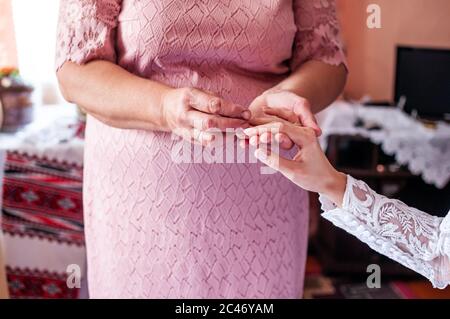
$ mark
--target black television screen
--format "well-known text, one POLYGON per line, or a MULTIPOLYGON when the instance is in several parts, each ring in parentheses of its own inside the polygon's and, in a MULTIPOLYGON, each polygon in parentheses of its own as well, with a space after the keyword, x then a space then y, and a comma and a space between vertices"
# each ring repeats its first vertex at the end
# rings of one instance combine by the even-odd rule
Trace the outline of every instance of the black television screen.
POLYGON ((449 119, 450 115, 450 50, 414 48, 408 47, 398 47, 397 52, 396 82, 395 89, 395 100, 397 104, 403 95, 406 99, 406 103, 404 106, 404 110, 409 113, 416 111, 418 115, 425 118, 442 119, 449 119))

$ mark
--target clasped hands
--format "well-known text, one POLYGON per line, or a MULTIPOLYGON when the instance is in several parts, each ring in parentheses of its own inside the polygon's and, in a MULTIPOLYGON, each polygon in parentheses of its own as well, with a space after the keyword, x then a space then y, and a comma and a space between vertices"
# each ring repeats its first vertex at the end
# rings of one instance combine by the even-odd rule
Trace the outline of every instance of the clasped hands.
POLYGON ((240 136, 241 140, 240 144, 242 148, 248 143, 255 147, 255 156, 266 165, 278 171, 301 188, 310 191, 324 194, 338 206, 342 205, 347 179, 346 175, 339 172, 330 164, 321 147, 317 138, 321 132, 307 100, 291 92, 285 91, 275 91, 257 98, 250 107, 251 110, 256 109, 258 113, 254 113, 250 122, 253 126, 244 130, 244 135, 240 136), (286 158, 272 152, 266 144, 277 143, 283 149, 297 148, 297 152, 293 159, 286 158))
POLYGON ((209 92, 190 88, 170 90, 162 99, 164 124, 166 128, 188 141, 207 145, 214 140, 215 135, 211 130, 220 130, 244 128, 244 134, 237 135, 241 140, 242 148, 248 143, 256 147, 255 155, 260 161, 278 171, 297 185, 309 191, 323 193, 338 205, 341 205, 346 183, 346 176, 335 170, 326 157, 319 144, 317 138, 321 132, 307 100, 289 91, 279 90, 270 90, 255 99, 248 108, 231 103, 209 92), (269 153, 267 147, 258 147, 262 144, 266 144, 277 143, 282 149, 291 149, 296 146, 298 151, 293 159, 284 158, 274 153, 269 153))
MULTIPOLYGON (((271 90, 267 91, 255 99, 248 108, 232 103, 208 91, 192 88, 169 89, 161 97, 162 125, 165 129, 178 135, 190 142, 208 145, 214 138, 213 131, 231 129, 246 128, 280 120, 280 116, 286 121, 312 128, 319 136, 321 132, 307 100, 289 91, 277 90, 271 90), (271 114, 271 108, 277 109, 276 113, 271 114)), ((286 149, 291 149, 294 144, 289 138, 281 138, 281 146, 286 149)))

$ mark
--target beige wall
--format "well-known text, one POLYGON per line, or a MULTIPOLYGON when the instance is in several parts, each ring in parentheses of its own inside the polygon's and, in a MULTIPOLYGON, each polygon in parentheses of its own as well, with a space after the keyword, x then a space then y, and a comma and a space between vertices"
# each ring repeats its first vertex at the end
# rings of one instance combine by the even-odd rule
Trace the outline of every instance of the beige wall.
POLYGON ((14 31, 12 16, 12 9, 10 0, 0 0, 0 67, 17 67, 17 56, 15 39, 14 35, 14 31))
POLYGON ((373 99, 391 99, 393 95, 395 59, 395 48, 397 44, 418 46, 450 48, 450 0, 338 0, 339 12, 345 42, 349 60, 350 74, 346 91, 346 95, 352 98, 359 98, 365 94, 369 94, 373 99), (368 29, 366 25, 367 14, 366 9, 368 4, 378 4, 381 8, 381 15, 382 29, 368 29))

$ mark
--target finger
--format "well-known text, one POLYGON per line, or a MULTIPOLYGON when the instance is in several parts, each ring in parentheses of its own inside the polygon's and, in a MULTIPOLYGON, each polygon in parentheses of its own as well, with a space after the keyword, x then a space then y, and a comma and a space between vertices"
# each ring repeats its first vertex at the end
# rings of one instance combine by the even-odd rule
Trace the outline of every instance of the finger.
POLYGON ((291 180, 294 178, 295 166, 298 164, 293 161, 285 158, 274 152, 271 152, 271 154, 267 154, 267 152, 261 149, 257 149, 254 154, 256 158, 266 165, 278 171, 291 180))
POLYGON ((240 140, 239 142, 239 146, 242 148, 246 148, 248 144, 248 140, 240 140))
POLYGON ((221 103, 220 110, 218 114, 229 117, 236 118, 241 118, 245 120, 249 120, 251 117, 251 111, 242 106, 228 101, 223 99, 221 99, 221 103))
POLYGON ((215 140, 215 135, 207 132, 201 131, 197 129, 194 128, 190 129, 185 128, 181 128, 176 130, 175 129, 174 133, 180 136, 186 141, 190 143, 199 144, 204 146, 208 145, 215 140))
POLYGON ((291 92, 282 91, 277 93, 268 94, 266 97, 267 106, 271 108, 288 108, 297 115, 302 125, 312 128, 316 133, 317 137, 321 135, 321 130, 313 114, 312 114, 310 105, 307 99, 301 97, 291 92), (282 105, 279 105, 281 101, 282 105))
POLYGON ((199 130, 195 128, 193 130, 192 128, 194 141, 200 144, 205 146, 210 144, 215 140, 216 136, 216 135, 212 133, 199 130))
POLYGON ((243 140, 247 139, 247 137, 244 132, 244 129, 242 128, 238 128, 235 133, 237 138, 241 140, 243 139, 243 140))
POLYGON ((249 144, 256 147, 257 145, 258 147, 259 141, 259 137, 256 135, 252 136, 251 136, 249 140, 249 144))
POLYGON ((263 125, 274 122, 280 121, 280 119, 276 117, 272 116, 263 116, 259 117, 255 117, 250 119, 249 123, 253 126, 258 126, 263 125))
POLYGON ((251 118, 251 114, 249 110, 248 110, 242 106, 232 103, 221 98, 207 93, 197 89, 191 89, 189 100, 189 105, 193 108, 197 110, 205 113, 222 115, 227 117, 240 118, 247 120, 251 118))
POLYGON ((204 131, 212 129, 218 129, 224 131, 229 128, 229 129, 244 128, 248 127, 248 122, 244 120, 224 117, 217 115, 213 115, 193 110, 187 112, 187 120, 188 124, 197 129, 204 131))
POLYGON ((292 111, 288 109, 280 108, 278 108, 264 107, 263 110, 265 114, 275 116, 294 124, 298 124, 299 122, 299 117, 292 111))
POLYGON ((295 144, 286 134, 282 133, 276 133, 274 139, 275 137, 275 141, 280 145, 280 147, 286 150, 288 150, 292 149, 295 145, 295 144))
POLYGON ((297 126, 289 123, 280 123, 274 122, 267 124, 249 128, 245 129, 244 132, 247 136, 251 137, 256 135, 260 135, 265 132, 270 131, 272 134, 283 133, 289 137, 295 144, 302 146, 316 139, 313 130, 309 128, 297 126))
POLYGON ((272 142, 272 137, 270 132, 266 132, 262 133, 259 137, 260 144, 261 143, 268 144, 272 142))
MULTIPOLYGON (((304 111, 300 111, 296 114, 299 116, 300 122, 304 126, 312 128, 315 132, 316 136, 319 137, 322 133, 322 131, 318 124, 316 119, 309 109, 304 109, 304 111)), ((302 108, 301 106, 300 109, 302 108)))
MULTIPOLYGON (((269 131, 267 132, 263 132, 260 134, 258 139, 254 139, 252 145, 252 142, 250 142, 251 145, 258 146, 253 143, 261 144, 269 144, 273 142, 277 143, 282 149, 288 150, 292 149, 295 145, 295 143, 286 135, 282 133, 277 133, 273 134, 269 131)), ((255 136, 251 136, 251 138, 255 138, 256 134, 255 136)))

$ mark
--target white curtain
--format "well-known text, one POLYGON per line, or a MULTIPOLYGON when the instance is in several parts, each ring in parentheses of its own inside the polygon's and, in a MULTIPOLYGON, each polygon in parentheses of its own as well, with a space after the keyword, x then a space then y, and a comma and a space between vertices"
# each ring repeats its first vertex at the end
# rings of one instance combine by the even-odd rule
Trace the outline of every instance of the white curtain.
POLYGON ((57 89, 57 84, 54 69, 55 46, 56 32, 59 4, 59 0, 12 0, 14 21, 18 54, 19 68, 21 73, 24 78, 35 86, 36 90, 35 98, 36 102, 44 104, 56 104, 62 101, 57 89))

